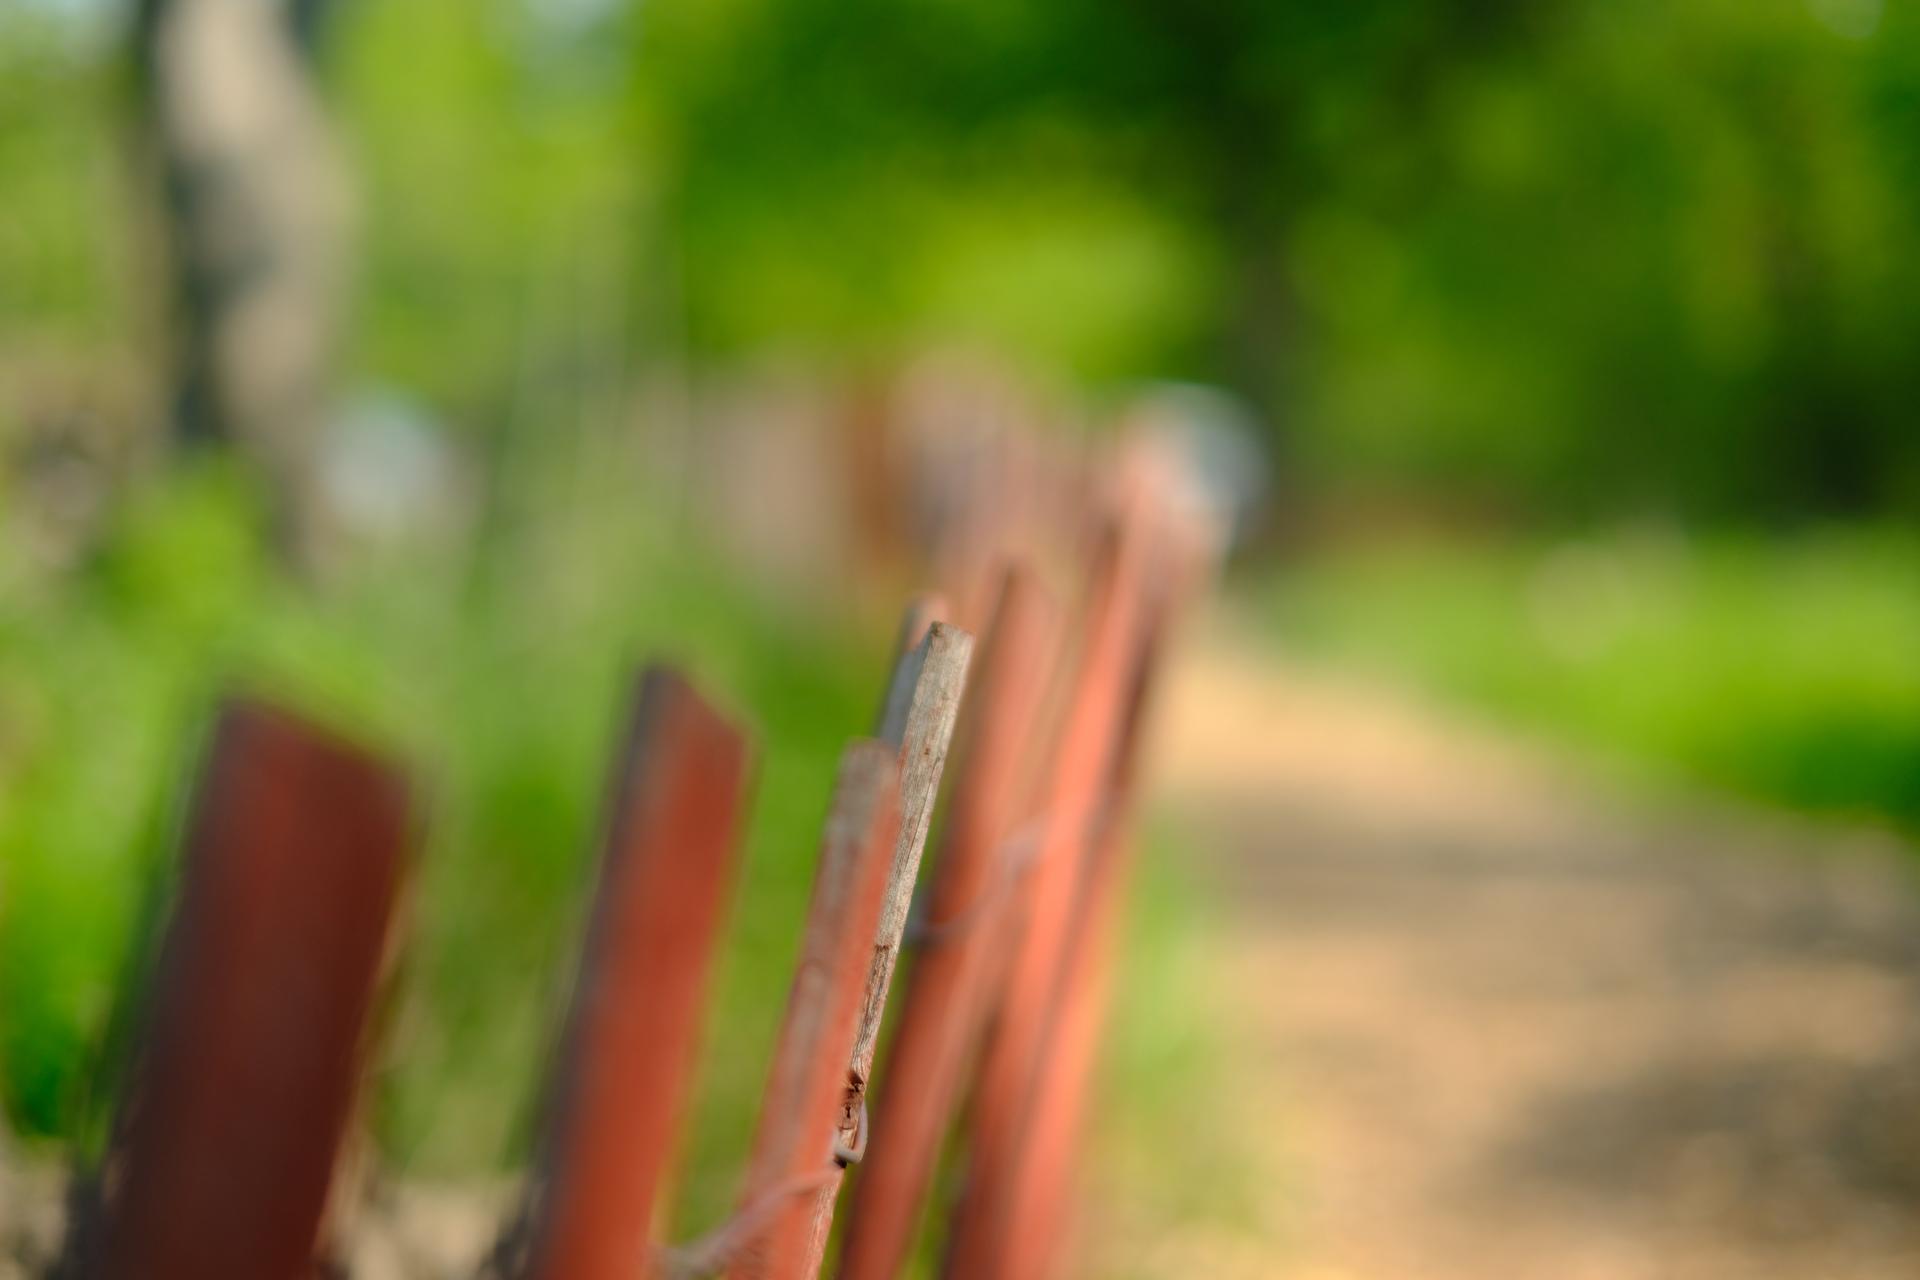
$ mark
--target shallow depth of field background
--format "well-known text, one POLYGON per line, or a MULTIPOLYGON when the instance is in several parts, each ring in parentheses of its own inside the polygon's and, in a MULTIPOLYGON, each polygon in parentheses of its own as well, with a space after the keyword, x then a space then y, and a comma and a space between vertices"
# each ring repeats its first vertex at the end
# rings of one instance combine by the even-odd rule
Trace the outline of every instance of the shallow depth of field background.
MULTIPOLYGON (((128 976, 159 896, 207 706, 223 687, 267 690, 405 754, 432 799, 415 938, 375 1112, 385 1158, 409 1176, 479 1176, 517 1162, 578 923, 605 759, 633 660, 677 656, 764 734, 751 847, 714 1021, 689 1216, 726 1204, 790 962, 834 754, 870 715, 894 604, 912 579, 901 567, 771 565, 683 483, 705 433, 793 404, 829 419, 934 361, 1015 392, 1038 431, 1100 432, 1171 383, 1217 388, 1204 402, 1253 431, 1268 463, 1264 501, 1226 573, 1221 610, 1277 662, 1395 686, 1660 788, 1913 833, 1920 804, 1920 9, 1876 0, 1218 0, 322 0, 311 68, 338 165, 338 336, 316 429, 354 518, 293 565, 257 449, 182 439, 170 356, 180 321, 129 0, 6 0, 0 26, 0 1099, 17 1143, 46 1153, 98 1143, 128 976)), ((1234 1162, 1207 1144, 1233 1117, 1199 1120, 1212 1031, 1182 986, 1209 912, 1169 824, 1156 825, 1113 1062, 1115 1146, 1172 1213, 1235 1213, 1234 1162)))

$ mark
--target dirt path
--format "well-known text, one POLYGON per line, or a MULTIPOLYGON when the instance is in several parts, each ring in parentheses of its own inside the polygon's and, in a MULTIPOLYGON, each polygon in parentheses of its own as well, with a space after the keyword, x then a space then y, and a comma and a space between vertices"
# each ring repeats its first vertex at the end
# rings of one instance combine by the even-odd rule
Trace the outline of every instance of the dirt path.
POLYGON ((1920 1276, 1920 900, 1909 859, 1891 838, 1624 798, 1495 738, 1457 727, 1377 692, 1302 681, 1214 636, 1196 646, 1169 695, 1159 775, 1169 804, 1198 831, 1204 877, 1219 901, 1218 971, 1232 1002, 1229 1073, 1264 1167, 1251 1241, 1165 1274, 1272 1275, 1317 1280, 1750 1280, 1920 1276))

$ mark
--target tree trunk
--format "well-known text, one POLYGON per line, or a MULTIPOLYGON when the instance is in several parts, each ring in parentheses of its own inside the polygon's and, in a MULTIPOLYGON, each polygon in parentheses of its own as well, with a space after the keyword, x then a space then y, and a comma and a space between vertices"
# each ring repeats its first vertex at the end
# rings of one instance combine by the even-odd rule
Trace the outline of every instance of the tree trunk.
POLYGON ((344 287, 351 200, 348 180, 314 83, 310 58, 322 0, 138 0, 134 30, 142 93, 142 130, 152 158, 169 249, 173 323, 171 439, 178 450, 228 446, 244 452, 265 475, 274 493, 276 522, 284 549, 299 562, 312 560, 320 533, 315 466, 344 287))

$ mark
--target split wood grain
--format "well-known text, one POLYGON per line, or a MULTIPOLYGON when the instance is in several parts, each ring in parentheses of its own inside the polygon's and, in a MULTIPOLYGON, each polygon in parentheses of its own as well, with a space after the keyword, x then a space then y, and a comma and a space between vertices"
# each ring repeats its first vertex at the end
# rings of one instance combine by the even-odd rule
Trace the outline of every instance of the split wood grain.
MULTIPOLYGON (((898 741, 885 732, 895 726, 883 723, 881 738, 896 748, 899 771, 900 821, 878 924, 875 931, 859 1022, 848 1066, 840 1144, 848 1149, 862 1146, 866 1088, 871 1075, 890 983, 902 942, 922 854, 939 795, 940 784, 964 692, 973 648, 972 634, 949 623, 930 622, 923 640, 896 663, 913 671, 905 715, 898 717, 898 741)), ((834 1176, 813 1199, 804 1275, 816 1275, 826 1250, 840 1179, 834 1176)))
POLYGON ((162 946, 147 1023, 102 1174, 99 1236, 81 1243, 75 1273, 103 1280, 201 1280, 212 1275, 292 1280, 311 1276, 338 1152, 362 1075, 371 1013, 393 937, 410 825, 405 787, 393 767, 280 711, 240 701, 221 714, 189 831, 178 900, 162 946))
POLYGON ((765 1219, 735 1250, 725 1273, 734 1280, 794 1280, 803 1274, 813 1222, 812 1194, 792 1191, 832 1171, 847 1072, 899 823, 898 767, 894 747, 872 740, 853 743, 844 753, 823 837, 803 939, 742 1192, 740 1217, 765 1219))
POLYGON ((879 1076, 870 1147, 853 1191, 839 1273, 841 1280, 881 1280, 896 1275, 904 1264, 985 1010, 987 963, 998 940, 1000 916, 1019 868, 1021 851, 1012 846, 1021 792, 1031 766, 1034 729, 1059 622, 1054 606, 1031 572, 1019 567, 1003 575, 955 748, 955 771, 923 927, 927 937, 916 952, 891 1042, 879 1076))

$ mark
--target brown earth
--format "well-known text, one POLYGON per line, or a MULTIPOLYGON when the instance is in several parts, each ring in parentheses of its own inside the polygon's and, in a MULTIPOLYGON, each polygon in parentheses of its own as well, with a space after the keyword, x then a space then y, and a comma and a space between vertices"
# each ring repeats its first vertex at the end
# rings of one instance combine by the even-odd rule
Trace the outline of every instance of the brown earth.
POLYGON ((1223 1020, 1221 1073, 1256 1188, 1239 1223, 1157 1237, 1112 1203, 1096 1209, 1085 1269, 1107 1275, 1275 1276, 1317 1280, 1841 1280, 1920 1275, 1920 863, 1890 835, 1679 801, 1596 778, 1509 739, 1452 722, 1402 697, 1297 674, 1215 632, 1194 646, 1168 693, 1158 779, 1215 905, 1208 959, 1223 1020))

